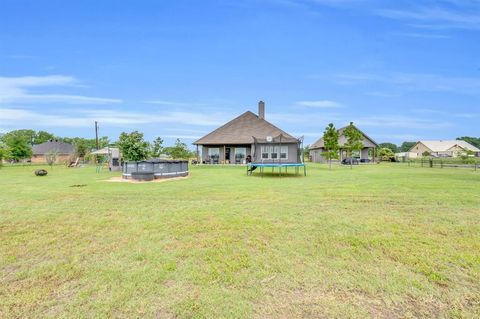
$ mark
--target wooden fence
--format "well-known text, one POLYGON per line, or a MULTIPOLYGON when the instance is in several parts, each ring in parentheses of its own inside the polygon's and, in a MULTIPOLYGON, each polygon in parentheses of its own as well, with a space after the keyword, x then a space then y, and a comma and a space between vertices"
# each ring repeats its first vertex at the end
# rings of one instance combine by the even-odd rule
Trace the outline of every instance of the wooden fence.
POLYGON ((450 159, 436 158, 422 158, 420 159, 414 159, 416 160, 411 159, 404 162, 408 164, 408 166, 413 166, 429 168, 461 168, 472 169, 475 171, 480 170, 480 159, 473 159, 465 161, 460 159, 456 159, 448 158, 450 159))

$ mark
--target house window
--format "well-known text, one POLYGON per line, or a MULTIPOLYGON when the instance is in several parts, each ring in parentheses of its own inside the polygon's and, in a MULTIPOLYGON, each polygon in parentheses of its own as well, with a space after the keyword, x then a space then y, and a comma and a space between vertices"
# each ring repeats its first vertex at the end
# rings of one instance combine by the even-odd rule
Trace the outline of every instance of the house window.
POLYGON ((270 158, 273 159, 278 159, 279 147, 277 146, 273 146, 275 147, 270 147, 271 149, 270 158))
POLYGON ((238 156, 244 158, 246 157, 246 148, 235 148, 235 156, 238 156))
POLYGON ((261 149, 261 158, 265 160, 266 159, 270 159, 274 160, 279 159, 288 159, 288 146, 262 146, 261 149))
POLYGON ((261 146, 261 158, 264 159, 269 159, 270 157, 270 155, 272 147, 270 146, 261 146))
POLYGON ((281 146, 280 149, 280 158, 283 159, 288 159, 288 146, 281 146))
POLYGON ((219 148, 209 148, 208 151, 208 156, 211 157, 218 157, 220 153, 220 152, 219 148))
POLYGON ((238 163, 243 163, 246 157, 246 148, 235 148, 235 162, 238 163))

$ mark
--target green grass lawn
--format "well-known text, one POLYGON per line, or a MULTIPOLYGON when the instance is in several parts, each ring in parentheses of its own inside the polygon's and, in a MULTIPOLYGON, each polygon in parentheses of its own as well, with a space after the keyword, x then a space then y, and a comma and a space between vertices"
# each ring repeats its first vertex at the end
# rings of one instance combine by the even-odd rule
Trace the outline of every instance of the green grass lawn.
POLYGON ((67 318, 115 317, 182 318, 276 318, 317 317, 362 318, 447 317, 472 318, 480 316, 480 172, 461 169, 431 169, 395 164, 349 167, 309 165, 307 177, 246 176, 244 167, 201 166, 191 168, 190 179, 144 184, 110 183, 102 181, 118 174, 105 172, 97 174, 94 167, 74 168, 54 167, 45 178, 33 176, 34 167, 3 167, 0 171, 0 318, 62 317, 67 318))

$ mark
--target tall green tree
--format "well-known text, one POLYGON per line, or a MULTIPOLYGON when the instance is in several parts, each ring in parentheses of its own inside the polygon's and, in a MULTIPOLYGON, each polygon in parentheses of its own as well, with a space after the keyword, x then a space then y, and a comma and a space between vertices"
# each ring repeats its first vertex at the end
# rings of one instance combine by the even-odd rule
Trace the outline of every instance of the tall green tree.
POLYGON ((384 142, 386 143, 381 143, 377 146, 380 148, 387 148, 389 149, 394 153, 398 152, 398 146, 396 144, 388 142, 384 142))
POLYGON ((37 131, 34 138, 33 144, 40 144, 46 142, 50 140, 55 139, 55 136, 52 134, 48 132, 44 131, 37 131))
POLYGON ((161 137, 157 137, 153 142, 151 150, 151 156, 155 158, 156 158, 160 157, 163 151, 163 140, 161 137))
POLYGON ((73 142, 75 157, 82 158, 86 157, 85 156, 89 151, 89 150, 86 139, 78 139, 73 142))
MULTIPOLYGON (((86 149, 86 153, 96 149, 96 141, 94 138, 90 139, 78 137, 65 137, 61 138, 57 138, 62 142, 71 144, 75 145, 79 145, 79 147, 83 149, 83 148, 86 149)), ((107 147, 108 146, 110 142, 108 137, 104 136, 99 138, 99 148, 107 147)))
POLYGON ((308 160, 310 153, 310 145, 306 145, 307 146, 304 146, 303 150, 303 154, 302 154, 304 161, 306 157, 308 160))
POLYGON ((323 135, 324 145, 324 147, 326 151, 323 153, 326 159, 327 159, 329 163, 329 167, 331 170, 332 159, 334 159, 338 158, 339 152, 339 145, 338 141, 339 137, 339 134, 333 123, 330 123, 326 128, 323 135))
POLYGON ((406 141, 402 143, 400 147, 400 151, 403 152, 407 152, 417 143, 415 142, 410 142, 406 141))
POLYGON ((117 144, 125 160, 134 161, 138 161, 143 160, 147 158, 149 154, 149 143, 143 139, 144 134, 137 131, 134 131, 130 133, 122 132, 119 137, 117 144))
POLYGON ((9 158, 14 160, 15 161, 19 161, 27 158, 31 158, 32 154, 32 150, 31 146, 22 135, 15 135, 8 139, 7 145, 9 150, 9 158))
POLYGON ((32 143, 33 145, 36 137, 36 133, 34 130, 26 129, 22 129, 20 130, 14 130, 6 133, 2 136, 2 140, 8 145, 11 143, 13 139, 16 139, 18 143, 18 139, 22 140, 26 143, 31 145, 32 143))
MULTIPOLYGON (((347 151, 349 155, 349 157, 352 157, 353 152, 357 151, 361 151, 363 147, 363 136, 361 132, 353 125, 353 122, 350 122, 349 126, 345 127, 344 134, 346 138, 346 143, 345 141, 344 147, 347 151)), ((353 162, 351 159, 350 164, 350 165, 352 169, 353 162)))
POLYGON ((22 138, 26 142, 31 145, 40 144, 52 139, 57 138, 53 134, 42 130, 37 132, 35 130, 27 129, 21 129, 19 130, 14 130, 4 134, 0 139, 6 142, 14 136, 22 138))
POLYGON ((182 140, 178 139, 177 139, 174 146, 170 147, 166 147, 164 150, 165 153, 175 159, 187 159, 192 156, 192 152, 188 149, 186 144, 180 141, 182 140))

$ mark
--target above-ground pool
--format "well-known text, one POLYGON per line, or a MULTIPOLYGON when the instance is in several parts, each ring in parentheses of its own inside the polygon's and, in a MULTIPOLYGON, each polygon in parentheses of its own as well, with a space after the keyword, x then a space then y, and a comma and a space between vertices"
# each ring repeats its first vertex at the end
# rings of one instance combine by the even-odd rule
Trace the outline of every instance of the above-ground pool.
POLYGON ((123 163, 123 170, 122 177, 125 179, 134 179, 147 181, 152 179, 167 178, 187 176, 189 172, 188 169, 188 161, 184 160, 169 160, 151 159, 153 160, 137 161, 127 161, 123 163))

